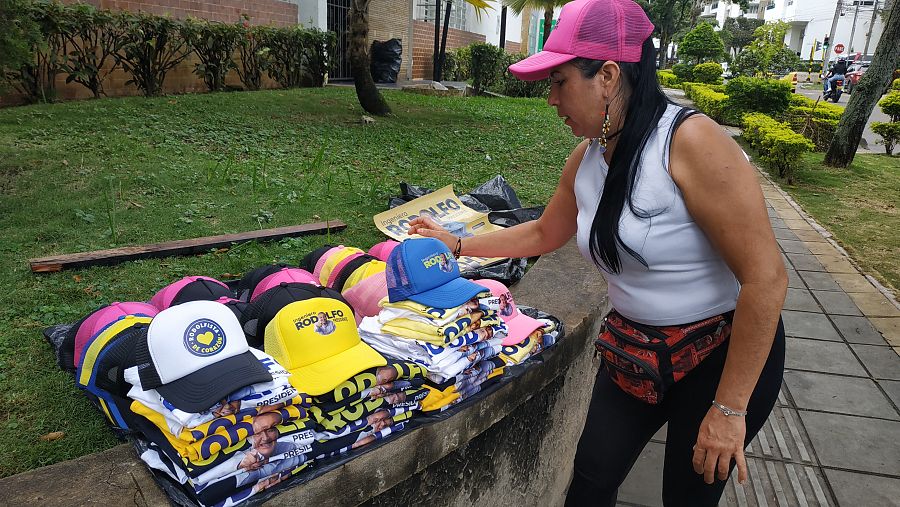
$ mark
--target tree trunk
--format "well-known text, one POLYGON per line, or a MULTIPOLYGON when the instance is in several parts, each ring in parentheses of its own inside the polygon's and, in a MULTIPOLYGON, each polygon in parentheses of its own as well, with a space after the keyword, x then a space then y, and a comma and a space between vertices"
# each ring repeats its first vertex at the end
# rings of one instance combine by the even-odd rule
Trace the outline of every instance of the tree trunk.
POLYGON ((660 46, 658 54, 658 68, 661 70, 666 68, 667 59, 668 53, 668 34, 662 33, 660 36, 660 46))
POLYGON ((825 158, 825 164, 834 167, 848 167, 852 161, 866 125, 874 107, 890 83, 893 71, 900 62, 900 9, 894 8, 890 12, 871 64, 854 89, 848 104, 840 120, 825 158))
MULTIPOLYGON (((502 6, 500 17, 500 33, 499 46, 501 49, 505 49, 506 32, 507 16, 507 10, 509 8, 505 5, 502 6)), ((526 17, 522 19, 527 19, 526 17)))
POLYGON ((358 99, 363 109, 370 114, 382 116, 391 113, 390 109, 375 85, 370 69, 370 61, 367 42, 368 28, 368 10, 369 0, 353 0, 349 14, 350 20, 349 54, 352 74, 358 99))
POLYGON ((554 11, 553 7, 548 7, 544 13, 544 26, 543 39, 542 44, 545 44, 552 28, 552 22, 554 11))
POLYGON ((437 77, 436 81, 442 81, 443 77, 443 69, 446 51, 446 45, 448 33, 450 17, 452 6, 452 0, 448 0, 447 3, 444 16, 443 28, 439 54, 437 71, 436 73, 437 77))

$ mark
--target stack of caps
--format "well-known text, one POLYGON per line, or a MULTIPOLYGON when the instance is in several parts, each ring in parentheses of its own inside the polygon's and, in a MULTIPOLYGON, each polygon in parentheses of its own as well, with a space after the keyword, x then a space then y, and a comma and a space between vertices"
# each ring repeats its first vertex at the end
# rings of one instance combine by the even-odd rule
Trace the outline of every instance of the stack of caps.
POLYGON ((332 290, 323 288, 320 296, 292 302, 282 307, 265 327, 265 349, 291 372, 290 382, 299 390, 313 396, 309 410, 316 438, 308 452, 312 460, 345 453, 404 429, 410 419, 418 409, 427 392, 422 386, 426 371, 414 363, 398 361, 388 362, 383 356, 360 340, 351 308, 332 290))
POLYGON ((306 467, 308 463, 306 455, 295 450, 315 440, 308 415, 309 397, 296 389, 288 380, 290 374, 269 355, 249 347, 237 317, 223 305, 210 301, 194 301, 171 307, 161 312, 145 327, 134 345, 134 365, 124 370, 124 379, 132 386, 127 394, 132 399, 133 426, 154 444, 141 457, 148 465, 169 474, 203 505, 225 504, 234 505, 306 467))
POLYGON ((458 265, 447 247, 440 241, 430 238, 407 240, 392 251, 387 263, 388 296, 378 317, 365 317, 360 326, 360 333, 365 341, 384 354, 421 364, 428 369, 428 396, 423 402, 423 410, 438 410, 479 391, 482 381, 502 375, 504 362, 498 357, 507 328, 497 313, 497 306, 491 304, 491 294, 488 289, 460 277, 458 265))
POLYGON ((353 309, 357 325, 364 316, 376 315, 379 310, 378 302, 388 294, 384 272, 386 265, 381 256, 390 249, 389 242, 384 242, 374 246, 368 254, 357 248, 327 245, 312 252, 304 258, 301 265, 311 270, 321 284, 339 291, 353 309))
POLYGON ((236 316, 240 317, 246 305, 244 301, 234 297, 234 292, 224 283, 211 277, 201 276, 187 276, 162 288, 151 298, 150 303, 160 311, 182 303, 193 301, 214 301, 226 305, 236 316))
POLYGON ((548 319, 539 320, 526 315, 517 308, 512 295, 507 287, 498 281, 483 279, 475 282, 491 291, 490 305, 497 307, 499 315, 507 327, 502 340, 502 351, 500 356, 507 365, 518 364, 538 354, 555 343, 558 331, 554 322, 548 319))

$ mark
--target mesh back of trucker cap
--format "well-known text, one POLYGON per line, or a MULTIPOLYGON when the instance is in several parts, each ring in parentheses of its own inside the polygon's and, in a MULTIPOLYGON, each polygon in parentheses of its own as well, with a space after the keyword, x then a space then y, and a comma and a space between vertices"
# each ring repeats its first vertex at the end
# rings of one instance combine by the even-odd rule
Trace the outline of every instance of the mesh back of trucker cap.
POLYGON ((385 271, 386 283, 390 301, 394 302, 408 299, 410 295, 414 295, 416 292, 406 271, 402 257, 403 249, 401 246, 393 250, 387 260, 387 267, 385 271))

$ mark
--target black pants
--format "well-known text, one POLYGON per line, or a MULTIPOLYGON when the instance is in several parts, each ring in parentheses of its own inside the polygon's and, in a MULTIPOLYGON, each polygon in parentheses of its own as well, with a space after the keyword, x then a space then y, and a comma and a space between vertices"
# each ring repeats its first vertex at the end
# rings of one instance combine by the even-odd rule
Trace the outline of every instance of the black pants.
MULTIPOLYGON (((702 475, 695 473, 692 466, 693 447, 696 442, 700 425, 712 403, 725 362, 727 341, 669 390, 660 405, 651 405, 638 400, 625 393, 601 371, 597 376, 585 425, 579 441, 574 462, 574 475, 568 491, 566 506, 614 506, 618 490, 647 442, 668 421, 663 478, 663 500, 665 506, 716 506, 726 483, 718 479, 710 486, 705 483, 702 475)), ((783 375, 785 345, 783 323, 779 322, 773 346, 747 406, 745 447, 749 444, 765 422, 777 399, 783 375)))

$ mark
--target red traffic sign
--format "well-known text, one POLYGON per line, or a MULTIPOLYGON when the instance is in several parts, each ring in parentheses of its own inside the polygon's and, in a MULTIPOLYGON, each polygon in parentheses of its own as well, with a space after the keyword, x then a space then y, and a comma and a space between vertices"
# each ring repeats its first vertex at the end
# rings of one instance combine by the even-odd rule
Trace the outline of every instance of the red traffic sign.
POLYGON ((846 47, 842 44, 840 43, 836 45, 834 49, 837 54, 840 54, 844 52, 845 48, 846 47))

